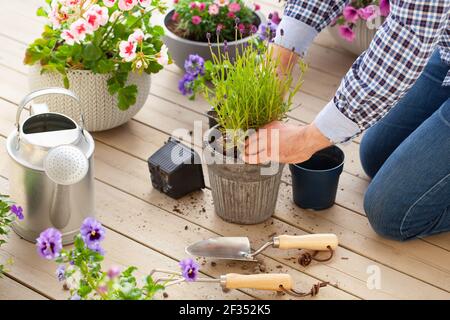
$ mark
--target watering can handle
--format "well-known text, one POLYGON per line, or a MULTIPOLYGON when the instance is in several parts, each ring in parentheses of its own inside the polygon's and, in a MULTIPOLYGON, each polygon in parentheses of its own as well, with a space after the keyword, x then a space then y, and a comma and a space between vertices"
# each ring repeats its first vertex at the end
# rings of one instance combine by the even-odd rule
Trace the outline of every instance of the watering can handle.
MULTIPOLYGON (((22 100, 19 105, 16 115, 16 126, 19 133, 20 131, 20 117, 23 110, 30 102, 39 97, 54 94, 60 94, 68 96, 72 98, 78 102, 80 101, 78 97, 71 91, 63 88, 57 87, 51 87, 49 88, 41 89, 30 93, 25 97, 22 100)), ((81 125, 83 131, 83 113, 80 106, 81 120, 82 124, 81 125)))

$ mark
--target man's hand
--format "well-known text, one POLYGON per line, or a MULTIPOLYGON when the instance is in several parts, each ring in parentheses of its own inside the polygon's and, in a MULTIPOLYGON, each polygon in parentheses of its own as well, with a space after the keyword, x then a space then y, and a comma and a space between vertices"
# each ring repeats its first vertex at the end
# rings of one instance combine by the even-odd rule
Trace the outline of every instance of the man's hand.
POLYGON ((285 163, 300 163, 309 159, 314 153, 331 145, 330 140, 325 137, 314 124, 299 126, 277 121, 275 121, 263 127, 247 139, 245 147, 244 161, 251 164, 264 163, 270 161, 285 163), (277 132, 272 132, 272 130, 277 130, 277 132))

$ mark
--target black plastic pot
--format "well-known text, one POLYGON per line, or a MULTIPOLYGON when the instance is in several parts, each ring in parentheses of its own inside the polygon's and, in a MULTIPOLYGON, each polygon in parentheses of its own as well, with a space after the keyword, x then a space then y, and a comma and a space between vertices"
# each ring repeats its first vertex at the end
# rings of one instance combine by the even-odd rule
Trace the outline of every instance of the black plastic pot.
POLYGON ((206 112, 207 118, 208 116, 209 128, 212 128, 218 124, 217 121, 217 112, 213 109, 215 108, 212 108, 206 112))
POLYGON ((344 160, 344 154, 342 150, 335 146, 333 146, 322 150, 313 155, 308 161, 297 164, 293 164, 289 165, 292 176, 293 197, 295 204, 304 209, 322 210, 333 206, 336 196, 339 179, 339 177, 343 170, 344 160))

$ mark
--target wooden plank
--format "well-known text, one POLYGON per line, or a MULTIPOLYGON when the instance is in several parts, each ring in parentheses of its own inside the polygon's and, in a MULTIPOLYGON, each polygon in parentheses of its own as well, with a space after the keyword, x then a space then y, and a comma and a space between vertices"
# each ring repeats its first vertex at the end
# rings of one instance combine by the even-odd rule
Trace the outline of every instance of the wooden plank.
POLYGON ((15 281, 4 275, 0 279, 0 300, 46 300, 46 298, 38 293, 30 289, 15 281))
MULTIPOLYGON (((170 210, 176 207, 175 213, 184 216, 188 215, 191 222, 192 214, 197 211, 195 223, 204 226, 210 230, 226 230, 235 234, 244 233, 253 236, 261 242, 266 241, 270 234, 274 233, 274 227, 271 225, 269 230, 261 232, 259 227, 243 230, 241 226, 230 225, 223 222, 214 215, 205 216, 205 212, 213 212, 210 195, 206 190, 200 197, 177 202, 168 199, 152 189, 148 190, 148 175, 143 175, 147 170, 145 162, 136 160, 129 156, 118 154, 112 149, 97 143, 96 162, 97 177, 102 180, 123 190, 139 197, 162 208, 170 210)), ((370 264, 376 263, 346 250, 341 253, 342 257, 351 258, 352 264, 360 264, 360 281, 354 281, 355 274, 348 278, 346 268, 340 273, 335 271, 336 267, 330 268, 324 267, 320 274, 328 280, 333 279, 343 289, 365 291, 365 298, 379 298, 389 296, 385 293, 373 292, 365 287, 366 276, 364 272, 370 264)), ((395 274, 391 278, 401 279, 396 282, 392 282, 399 292, 403 291, 404 285, 403 281, 407 282, 412 281, 415 286, 422 286, 422 283, 384 267, 382 273, 388 275, 395 274)), ((278 227, 276 233, 289 232, 298 234, 299 230, 288 225, 277 221, 278 227)), ((286 253, 274 251, 279 262, 284 262, 286 253)), ((155 136, 149 131, 145 132, 141 131, 140 136, 151 137, 155 136)), ((420 291, 430 297, 429 287, 425 285, 425 289, 420 291)), ((396 297, 406 297, 396 292, 396 297)), ((387 291, 392 290, 389 285, 387 291)))

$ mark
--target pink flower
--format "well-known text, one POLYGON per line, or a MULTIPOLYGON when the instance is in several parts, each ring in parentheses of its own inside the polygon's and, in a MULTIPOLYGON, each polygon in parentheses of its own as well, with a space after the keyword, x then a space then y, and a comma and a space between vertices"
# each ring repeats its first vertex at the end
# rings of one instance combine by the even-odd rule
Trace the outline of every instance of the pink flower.
POLYGON ((361 19, 370 21, 378 17, 380 12, 379 7, 375 5, 370 5, 364 8, 358 9, 358 14, 361 18, 361 19))
POLYGON ((192 19, 192 23, 195 25, 197 25, 201 23, 202 19, 200 16, 193 16, 192 19))
POLYGON ((228 12, 227 16, 230 18, 235 18, 235 13, 231 12, 228 12))
POLYGON ((221 7, 227 6, 229 4, 229 0, 215 0, 215 3, 221 7))
POLYGON ((129 42, 134 42, 132 41, 139 43, 143 43, 141 42, 145 39, 145 35, 141 29, 137 29, 133 32, 134 33, 130 35, 128 39, 129 42))
POLYGON ((245 31, 245 25, 242 23, 241 22, 238 26, 238 30, 239 28, 240 33, 244 33, 245 31))
POLYGON ((174 0, 173 3, 176 4, 180 1, 178 0, 174 0))
POLYGON ((168 49, 164 44, 161 48, 161 51, 157 54, 156 55, 156 60, 159 64, 164 66, 169 64, 169 60, 168 49))
POLYGON ((192 9, 196 9, 197 7, 197 3, 196 2, 192 2, 189 4, 189 8, 192 9))
POLYGON ((110 7, 114 6, 114 5, 116 1, 117 0, 103 0, 103 2, 105 6, 110 8, 110 7))
POLYGON ((201 12, 202 11, 206 8, 206 4, 204 3, 200 3, 198 4, 198 8, 201 12))
POLYGON ((144 8, 146 8, 151 4, 151 0, 138 0, 139 4, 144 8))
POLYGON ((127 62, 129 62, 135 59, 136 55, 137 43, 134 41, 121 41, 119 45, 119 55, 127 62))
POLYGON ((64 21, 65 21, 69 18, 68 14, 64 10, 64 8, 59 8, 58 4, 51 6, 51 10, 49 14, 49 19, 51 23, 54 28, 59 28, 64 21))
POLYGON ((271 13, 271 22, 277 25, 279 25, 281 21, 281 19, 278 12, 277 11, 273 11, 275 12, 271 13))
POLYGON ((219 6, 216 4, 211 4, 208 9, 208 13, 211 15, 215 15, 219 14, 219 10, 220 10, 219 6))
POLYGON ((65 43, 69 45, 73 45, 76 41, 77 43, 79 42, 78 40, 73 33, 69 30, 63 30, 61 34, 61 38, 64 39, 65 43))
POLYGON ((239 12, 241 9, 241 5, 240 7, 239 3, 233 2, 235 3, 231 3, 228 7, 229 11, 235 13, 239 12))
POLYGON ((109 18, 108 13, 108 9, 105 7, 101 7, 98 5, 94 5, 83 15, 87 22, 95 32, 99 27, 99 26, 103 26, 107 23, 109 18))
POLYGON ((385 17, 389 15, 390 11, 390 7, 389 0, 380 0, 380 2, 379 4, 381 16, 385 17))
POLYGON ((175 12, 174 12, 171 18, 172 21, 177 21, 179 17, 179 13, 175 12))
POLYGON ((124 11, 128 11, 133 9, 137 4, 137 0, 119 0, 119 4, 118 5, 120 10, 124 11))
POLYGON ((74 7, 80 5, 81 1, 82 0, 67 0, 63 3, 67 6, 70 7, 74 7))
POLYGON ((262 8, 261 7, 260 5, 255 3, 254 6, 254 11, 258 11, 262 8))
POLYGON ((358 12, 359 11, 355 8, 351 6, 347 6, 344 8, 343 15, 344 17, 347 22, 354 23, 359 19, 358 12))
POLYGON ((90 34, 94 31, 93 30, 91 26, 85 19, 81 18, 78 19, 78 20, 71 24, 70 31, 72 33, 77 41, 76 42, 85 40, 86 34, 90 34))
POLYGON ((355 34, 352 29, 348 26, 344 25, 340 26, 339 25, 338 29, 340 36, 349 42, 353 42, 355 38, 355 34))

